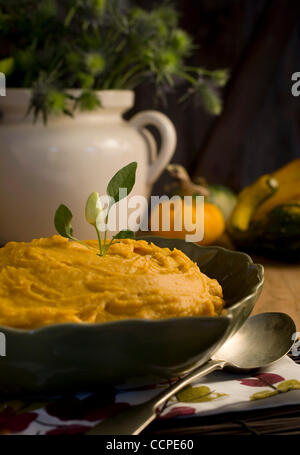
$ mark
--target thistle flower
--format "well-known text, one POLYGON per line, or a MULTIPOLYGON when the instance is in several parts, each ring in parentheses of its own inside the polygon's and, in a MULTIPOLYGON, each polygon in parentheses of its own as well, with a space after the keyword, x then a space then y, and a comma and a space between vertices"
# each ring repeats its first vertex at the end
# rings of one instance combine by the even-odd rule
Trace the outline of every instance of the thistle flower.
POLYGON ((89 111, 93 110, 100 106, 100 102, 96 95, 92 90, 88 89, 84 90, 83 91, 76 100, 75 105, 75 107, 79 106, 80 110, 85 111, 83 110, 89 111))
POLYGON ((22 0, 22 11, 18 10, 19 0, 2 1, 0 19, 2 48, 8 50, 1 53, 0 70, 9 75, 9 86, 32 87, 32 95, 28 112, 33 111, 35 120, 41 114, 45 123, 49 113, 65 113, 69 115, 77 108, 87 110, 95 109, 100 105, 94 90, 117 89, 133 89, 150 77, 156 80, 156 93, 162 98, 168 85, 172 86, 175 78, 187 83, 187 94, 192 95, 198 94, 205 108, 214 114, 220 113, 222 106, 218 89, 226 84, 228 77, 226 69, 210 70, 200 67, 188 67, 185 59, 192 54, 193 44, 191 37, 178 26, 179 15, 176 9, 170 2, 149 10, 138 7, 132 7, 119 0, 59 0, 44 0, 37 9, 32 10, 32 0, 22 0), (64 92, 64 88, 79 88, 83 90, 79 98, 72 97, 64 92))
POLYGON ((105 66, 105 61, 103 57, 103 56, 98 53, 94 52, 89 52, 85 57, 85 64, 87 68, 87 69, 92 75, 96 75, 100 73, 104 70, 105 66))
POLYGON ((63 92, 53 89, 48 92, 47 91, 46 100, 47 104, 51 112, 55 114, 59 114, 63 113, 66 108, 67 95, 63 92))
POLYGON ((174 51, 177 52, 182 55, 187 55, 190 51, 192 47, 192 41, 189 35, 184 31, 180 29, 175 29, 172 34, 171 37, 171 45, 174 51))

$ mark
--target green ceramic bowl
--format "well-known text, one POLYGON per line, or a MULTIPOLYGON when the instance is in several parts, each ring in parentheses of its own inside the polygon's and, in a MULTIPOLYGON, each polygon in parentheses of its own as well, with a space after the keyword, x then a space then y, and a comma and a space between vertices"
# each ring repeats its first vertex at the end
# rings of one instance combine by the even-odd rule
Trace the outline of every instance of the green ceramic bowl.
POLYGON ((77 324, 69 323, 52 325, 29 331, 4 327, 0 327, 0 331, 6 335, 6 357, 0 357, 0 392, 2 396, 15 395, 30 395, 56 393, 67 391, 93 391, 103 384, 127 384, 150 383, 177 376, 208 360, 218 347, 240 327, 250 314, 263 287, 263 266, 254 264, 249 256, 243 253, 230 251, 220 247, 203 247, 177 239, 167 239, 155 237, 144 237, 161 247, 177 248, 181 250, 200 266, 201 271, 220 282, 223 288, 227 309, 227 315, 218 317, 193 317, 152 320, 133 319, 114 322, 94 324, 77 324))

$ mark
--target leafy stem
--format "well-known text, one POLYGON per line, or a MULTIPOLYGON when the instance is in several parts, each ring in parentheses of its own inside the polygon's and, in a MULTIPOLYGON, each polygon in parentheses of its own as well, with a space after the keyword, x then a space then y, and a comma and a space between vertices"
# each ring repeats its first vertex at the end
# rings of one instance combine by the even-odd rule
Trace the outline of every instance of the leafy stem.
MULTIPOLYGON (((103 256, 104 253, 103 248, 101 236, 100 231, 97 227, 95 227, 96 229, 99 245, 100 256, 103 256)), ((104 244, 105 246, 105 242, 104 240, 104 244)))
POLYGON ((69 236, 70 240, 72 240, 82 245, 91 250, 95 251, 95 249, 96 248, 92 247, 84 242, 72 236, 69 236))
MULTIPOLYGON (((108 184, 106 192, 110 198, 110 202, 108 207, 106 216, 104 218, 104 212, 98 192, 91 193, 87 200, 85 208, 85 216, 88 223, 95 227, 99 245, 99 256, 104 256, 113 242, 117 239, 128 238, 134 238, 134 233, 129 230, 122 230, 108 241, 107 236, 107 230, 110 210, 113 205, 128 195, 131 191, 135 183, 136 170, 137 166, 137 162, 132 162, 118 171, 112 178, 108 184), (104 238, 102 242, 101 236, 101 226, 105 220, 104 238)), ((69 208, 65 205, 61 204, 56 211, 54 219, 55 228, 60 235, 81 244, 94 251, 94 248, 73 236, 73 229, 71 222, 73 215, 69 208)))

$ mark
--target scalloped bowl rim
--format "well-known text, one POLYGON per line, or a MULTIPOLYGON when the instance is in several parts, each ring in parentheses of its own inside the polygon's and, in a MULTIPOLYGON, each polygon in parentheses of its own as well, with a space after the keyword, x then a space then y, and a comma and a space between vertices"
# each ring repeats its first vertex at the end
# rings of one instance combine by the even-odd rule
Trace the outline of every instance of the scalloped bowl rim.
MULTIPOLYGON (((76 330, 80 330, 88 328, 92 330, 96 330, 104 326, 128 325, 134 322, 146 324, 161 324, 166 322, 190 320, 191 316, 186 317, 179 317, 155 319, 133 318, 129 318, 112 321, 95 323, 90 323, 86 322, 80 323, 67 322, 50 324, 32 329, 26 329, 10 327, 11 326, 0 325, 0 331, 23 334, 27 336, 34 336, 43 333, 67 329, 76 328, 76 330)), ((233 256, 246 257, 248 265, 253 265, 257 268, 258 278, 257 283, 251 288, 251 292, 244 297, 228 307, 228 314, 219 316, 198 316, 191 317, 195 320, 211 320, 217 318, 233 318, 229 311, 243 304, 254 297, 263 285, 264 283, 264 268, 262 264, 254 263, 251 257, 246 253, 238 251, 230 250, 224 247, 215 245, 199 245, 194 243, 193 247, 201 249, 210 250, 222 251, 233 256)), ((137 240, 144 240, 151 241, 157 239, 166 240, 166 238, 157 236, 144 236, 142 237, 138 237, 137 240)), ((167 240, 181 240, 184 242, 184 239, 173 239, 167 238, 167 240)))

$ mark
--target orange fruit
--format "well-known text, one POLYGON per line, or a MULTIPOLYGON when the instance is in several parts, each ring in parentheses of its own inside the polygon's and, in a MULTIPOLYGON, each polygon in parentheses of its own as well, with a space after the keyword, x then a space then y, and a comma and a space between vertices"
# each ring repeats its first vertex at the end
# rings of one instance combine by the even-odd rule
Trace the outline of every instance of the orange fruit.
MULTIPOLYGON (((189 204, 185 203, 183 199, 181 199, 175 202, 165 201, 161 203, 152 211, 149 226, 152 234, 170 238, 184 238, 188 235, 194 234, 196 230, 194 227, 195 223, 202 223, 203 219, 196 220, 196 207, 195 203, 189 204), (155 220, 159 222, 159 228, 154 231, 150 227, 155 228, 155 220), (175 224, 180 225, 180 217, 181 219, 181 230, 175 230, 175 224), (165 216, 169 216, 169 220, 163 219, 163 212, 165 216), (169 223, 169 227, 165 222, 169 223), (162 227, 164 224, 164 231, 162 227), (167 226, 169 229, 165 230, 167 226)), ((202 240, 196 243, 207 245, 215 243, 220 236, 225 232, 225 222, 223 214, 218 207, 210 203, 204 202, 204 235, 202 240)))

